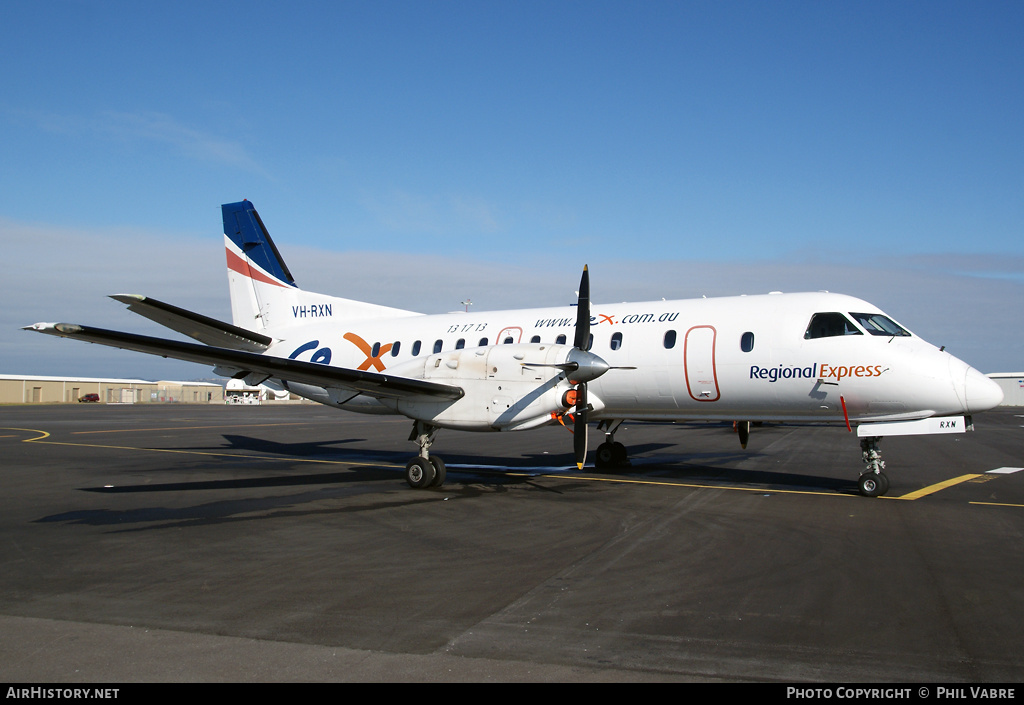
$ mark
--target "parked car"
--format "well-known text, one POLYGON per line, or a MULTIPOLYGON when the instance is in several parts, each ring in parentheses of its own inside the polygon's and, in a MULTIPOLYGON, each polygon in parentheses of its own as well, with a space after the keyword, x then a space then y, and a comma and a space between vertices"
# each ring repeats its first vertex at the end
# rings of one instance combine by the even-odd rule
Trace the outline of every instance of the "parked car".
POLYGON ((101 397, 96 393, 90 393, 84 395, 77 400, 80 402, 99 402, 101 397))

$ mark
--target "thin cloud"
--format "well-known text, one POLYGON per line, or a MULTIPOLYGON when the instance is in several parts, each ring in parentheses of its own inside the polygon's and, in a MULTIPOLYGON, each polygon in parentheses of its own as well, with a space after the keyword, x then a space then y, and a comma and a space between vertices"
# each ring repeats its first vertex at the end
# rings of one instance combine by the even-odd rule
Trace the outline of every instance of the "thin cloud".
POLYGON ((927 254, 910 257, 901 257, 896 260, 897 263, 908 268, 948 272, 960 276, 1014 280, 1024 282, 1024 256, 1014 255, 975 253, 976 254, 927 254))
POLYGON ((123 143, 156 143, 168 145, 190 159, 227 166, 270 178, 270 174, 240 142, 195 128, 166 113, 142 111, 138 112, 104 111, 90 117, 65 114, 7 110, 9 116, 34 123, 38 129, 54 134, 73 136, 87 133, 123 143))
POLYGON ((171 145, 190 158, 219 163, 265 176, 269 175, 239 142, 227 139, 193 128, 169 115, 155 112, 140 112, 136 113, 107 111, 99 115, 94 123, 97 130, 121 139, 152 141, 171 145))
POLYGON ((422 194, 396 188, 388 193, 376 194, 364 193, 361 198, 362 205, 387 229, 400 233, 447 235, 472 234, 492 234, 506 229, 503 220, 494 206, 482 199, 461 195, 446 196, 422 194))

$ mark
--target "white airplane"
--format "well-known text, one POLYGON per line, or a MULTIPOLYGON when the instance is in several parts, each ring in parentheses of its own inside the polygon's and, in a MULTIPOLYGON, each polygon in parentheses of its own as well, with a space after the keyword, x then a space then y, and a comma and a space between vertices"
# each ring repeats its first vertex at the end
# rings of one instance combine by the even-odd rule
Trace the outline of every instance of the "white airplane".
POLYGON ((445 462, 429 451, 438 428, 472 431, 520 431, 558 423, 571 427, 578 469, 586 462, 588 424, 596 422, 605 435, 594 456, 598 469, 628 464, 626 449, 614 436, 624 420, 665 421, 712 420, 733 421, 746 448, 751 422, 822 422, 857 427, 865 466, 858 482, 862 495, 879 496, 890 487, 877 444, 882 436, 971 431, 971 414, 998 406, 1003 396, 999 386, 974 368, 916 336, 869 303, 853 297, 823 292, 590 305, 588 269, 584 267, 576 306, 428 315, 300 290, 250 201, 222 205, 233 325, 139 295, 114 295, 131 310, 200 342, 196 344, 62 323, 37 323, 28 330, 211 365, 219 375, 278 386, 325 405, 364 413, 401 414, 411 419, 419 453, 407 463, 406 480, 413 487, 438 487, 445 481, 445 462))

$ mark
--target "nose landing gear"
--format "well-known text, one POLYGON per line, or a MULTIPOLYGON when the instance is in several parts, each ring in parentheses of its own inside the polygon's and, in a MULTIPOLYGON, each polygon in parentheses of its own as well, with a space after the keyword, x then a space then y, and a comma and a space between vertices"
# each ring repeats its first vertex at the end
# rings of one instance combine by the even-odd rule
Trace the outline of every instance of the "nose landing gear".
POLYGON ((878 447, 879 437, 866 437, 861 439, 862 458, 865 464, 865 469, 862 473, 858 483, 861 494, 870 497, 883 496, 889 490, 889 481, 884 472, 885 465, 878 447))

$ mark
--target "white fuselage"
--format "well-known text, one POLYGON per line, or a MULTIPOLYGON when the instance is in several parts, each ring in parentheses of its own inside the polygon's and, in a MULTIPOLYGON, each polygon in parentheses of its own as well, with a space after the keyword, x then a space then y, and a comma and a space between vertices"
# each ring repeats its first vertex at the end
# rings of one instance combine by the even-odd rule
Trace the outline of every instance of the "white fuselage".
MULTIPOLYGON (((591 306, 592 350, 614 368, 590 383, 591 419, 714 420, 855 422, 911 419, 969 413, 993 407, 994 383, 963 362, 914 335, 873 335, 861 327, 852 334, 805 338, 814 313, 882 313, 861 299, 830 293, 764 295, 600 305, 591 306)), ((572 345, 576 316, 575 307, 344 320, 329 306, 314 311, 294 306, 283 327, 266 332, 278 340, 267 352, 277 356, 417 378, 444 379, 441 373, 431 373, 427 362, 437 349, 445 353, 508 344, 530 352, 540 346, 572 345)), ((322 402, 358 411, 388 413, 397 409, 367 397, 333 394, 300 385, 288 385, 294 391, 322 402)), ((472 430, 481 424, 439 420, 439 424, 472 430)), ((492 394, 501 392, 499 379, 492 394)))

